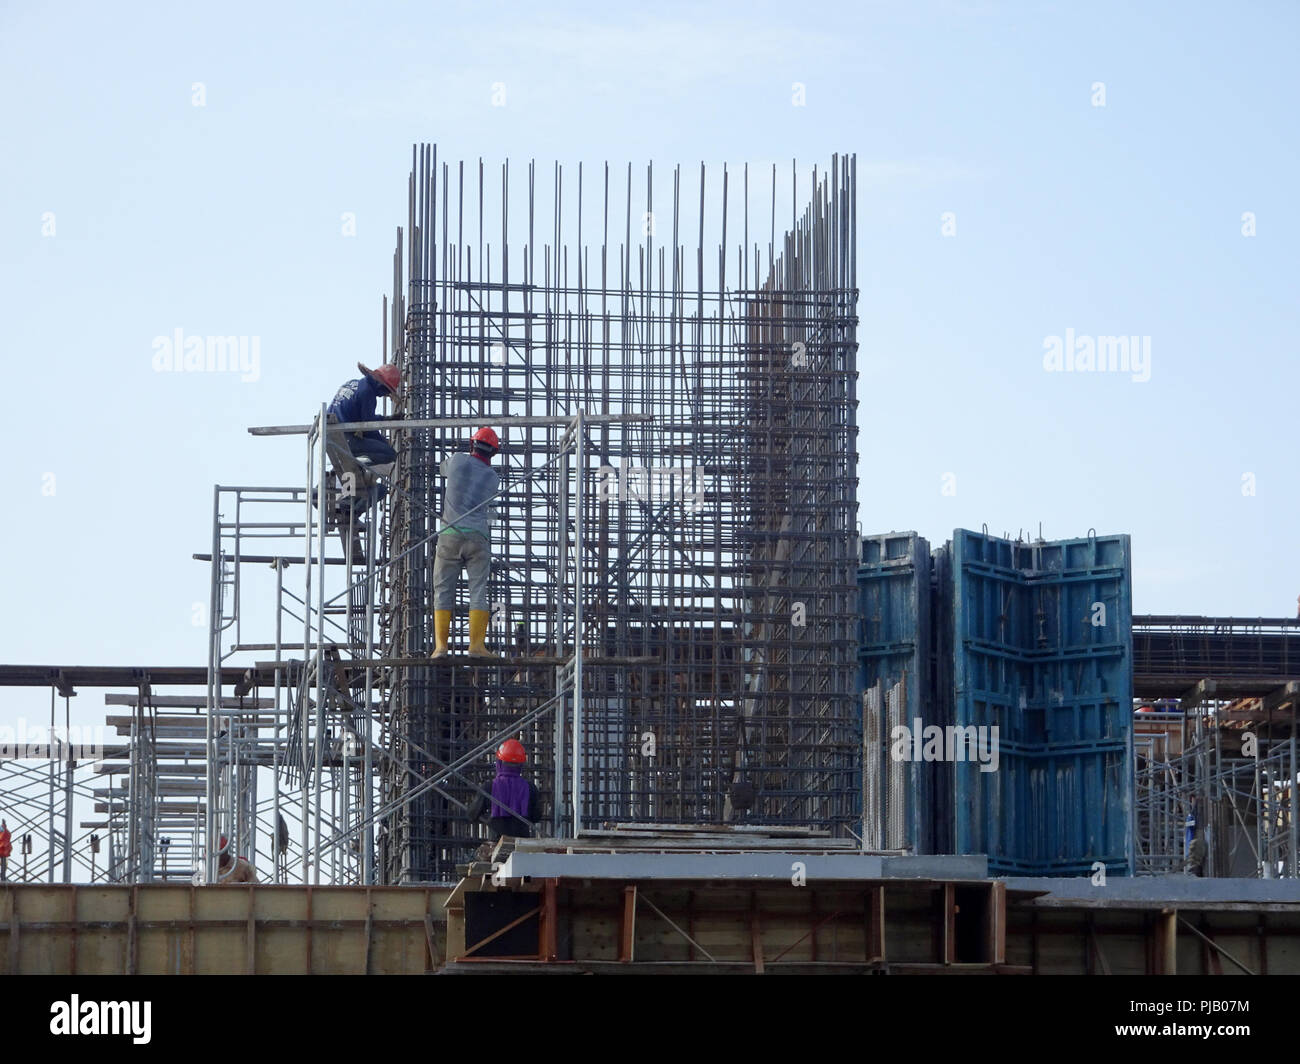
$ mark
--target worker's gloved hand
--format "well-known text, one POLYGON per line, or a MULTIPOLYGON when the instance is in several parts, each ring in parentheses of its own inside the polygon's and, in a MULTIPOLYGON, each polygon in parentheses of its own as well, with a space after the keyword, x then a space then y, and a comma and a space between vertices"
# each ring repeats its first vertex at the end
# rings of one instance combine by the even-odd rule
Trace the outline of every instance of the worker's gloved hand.
POLYGON ((478 821, 484 818, 487 805, 487 798, 482 794, 477 794, 470 803, 467 809, 467 815, 472 822, 478 821))

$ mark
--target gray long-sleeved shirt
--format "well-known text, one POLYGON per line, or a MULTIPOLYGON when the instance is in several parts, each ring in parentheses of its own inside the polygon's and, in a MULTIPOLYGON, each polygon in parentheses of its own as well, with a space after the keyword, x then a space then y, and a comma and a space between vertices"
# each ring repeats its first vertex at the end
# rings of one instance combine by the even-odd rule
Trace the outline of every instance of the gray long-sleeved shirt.
POLYGON ((444 459, 440 469, 447 482, 444 494, 442 518, 443 530, 477 534, 489 539, 489 500, 497 493, 500 481, 498 473, 487 463, 469 453, 461 452, 444 459))

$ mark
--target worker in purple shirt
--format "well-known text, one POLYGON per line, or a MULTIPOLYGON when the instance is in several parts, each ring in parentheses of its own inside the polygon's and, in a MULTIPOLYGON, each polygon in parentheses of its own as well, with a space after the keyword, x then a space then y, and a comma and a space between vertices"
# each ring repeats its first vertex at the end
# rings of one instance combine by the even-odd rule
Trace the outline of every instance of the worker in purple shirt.
POLYGON ((484 795, 478 795, 469 807, 470 819, 476 821, 489 812, 489 823, 495 836, 526 838, 532 836, 532 826, 540 821, 542 817, 540 795, 536 787, 522 776, 522 768, 526 760, 526 750, 519 741, 513 738, 505 741, 498 747, 496 774, 491 787, 491 809, 484 795))

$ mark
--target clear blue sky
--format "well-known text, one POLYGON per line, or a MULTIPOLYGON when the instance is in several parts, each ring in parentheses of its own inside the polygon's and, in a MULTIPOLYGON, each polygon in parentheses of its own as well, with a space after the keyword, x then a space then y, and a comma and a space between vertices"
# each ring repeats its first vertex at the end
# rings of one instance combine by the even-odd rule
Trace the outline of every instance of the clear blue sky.
POLYGON ((857 153, 859 165, 861 516, 866 532, 913 528, 939 543, 957 526, 1042 530, 1051 539, 1097 531, 1133 535, 1135 610, 1291 616, 1300 587, 1295 441, 1298 225, 1296 4, 904 2, 795 5, 746 3, 709 5, 343 4, 10 4, 0 8, 0 302, 10 468, 0 543, 6 560, 0 661, 42 663, 203 664, 206 632, 191 621, 207 594, 207 568, 189 557, 209 546, 212 484, 298 482, 301 441, 250 439, 247 425, 305 422, 361 359, 379 355, 380 297, 388 290, 395 228, 404 223, 411 142, 436 141, 444 158, 551 162, 765 164, 772 159, 827 164, 833 151, 857 153), (153 372, 152 340, 181 326, 187 333, 259 336, 260 378, 153 372), (1044 339, 1064 333, 1150 337, 1150 376, 1044 372, 1044 339), (492 107, 491 83, 506 84, 507 106, 492 107), (357 236, 340 235, 342 213, 355 212, 357 236), (806 107, 792 106, 792 82, 806 85, 806 107), (1242 236, 1243 212, 1254 212, 1256 236, 1242 236), (956 236, 942 235, 943 212, 955 213, 956 236), (205 107, 192 106, 193 83, 204 85, 205 107))

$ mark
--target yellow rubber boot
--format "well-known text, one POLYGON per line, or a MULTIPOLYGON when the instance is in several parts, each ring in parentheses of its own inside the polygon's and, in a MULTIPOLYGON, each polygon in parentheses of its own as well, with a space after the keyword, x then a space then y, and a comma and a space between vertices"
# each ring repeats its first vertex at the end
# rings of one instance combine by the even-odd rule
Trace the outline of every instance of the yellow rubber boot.
POLYGON ((498 656, 486 650, 485 641, 489 618, 489 611, 472 609, 469 611, 470 637, 469 656, 480 658, 494 658, 498 656))
POLYGON ((431 654, 431 658, 440 658, 448 655, 448 643, 451 620, 451 610, 434 610, 434 617, 435 637, 436 643, 435 648, 431 654))

